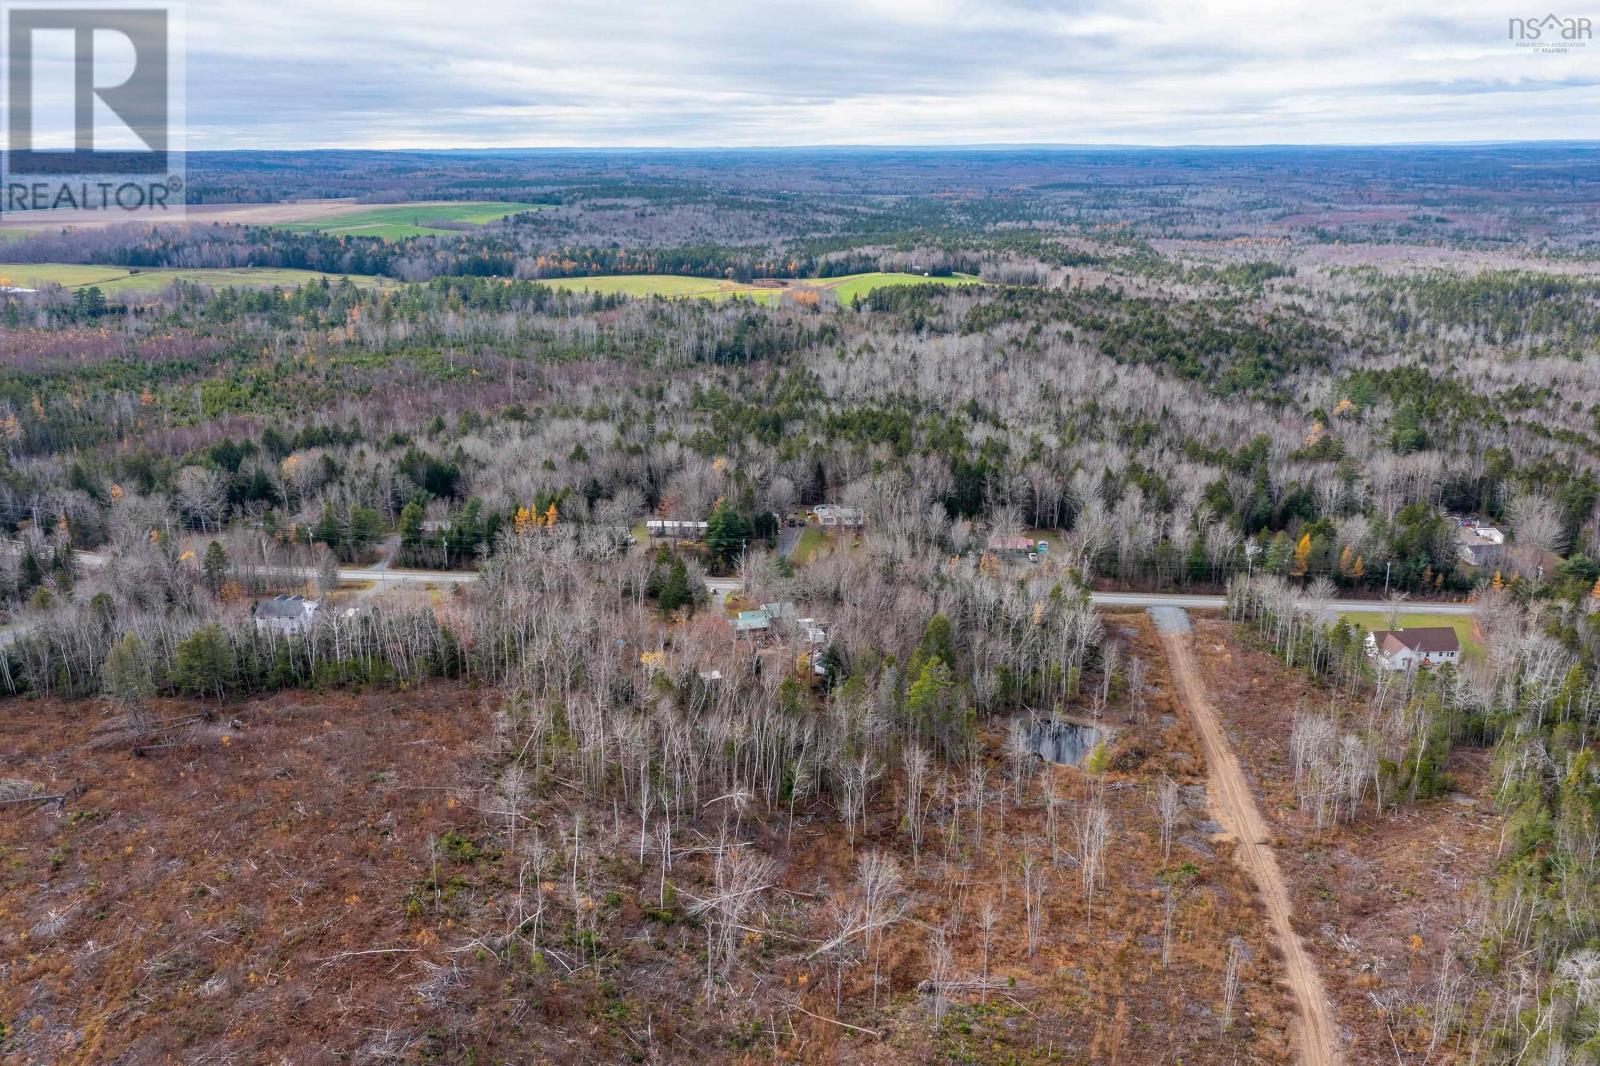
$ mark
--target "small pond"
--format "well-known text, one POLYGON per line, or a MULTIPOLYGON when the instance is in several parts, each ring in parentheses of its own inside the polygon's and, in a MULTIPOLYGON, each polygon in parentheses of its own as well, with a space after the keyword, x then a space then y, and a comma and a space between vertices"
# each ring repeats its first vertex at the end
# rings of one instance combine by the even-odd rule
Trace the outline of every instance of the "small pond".
POLYGON ((1033 753, 1050 762, 1063 765, 1078 765, 1100 741, 1108 738, 1106 731, 1093 726, 1066 722, 1039 721, 1034 723, 1028 732, 1028 747, 1033 753))

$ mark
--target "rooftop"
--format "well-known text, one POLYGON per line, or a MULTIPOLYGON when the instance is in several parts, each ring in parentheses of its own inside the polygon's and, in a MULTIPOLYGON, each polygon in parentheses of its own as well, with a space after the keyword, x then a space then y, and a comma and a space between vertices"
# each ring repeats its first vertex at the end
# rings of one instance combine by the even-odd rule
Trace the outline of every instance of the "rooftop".
POLYGON ((1503 533, 1494 527, 1480 526, 1462 526, 1457 529, 1457 539, 1458 543, 1470 545, 1496 545, 1503 544, 1505 539, 1503 533))
POLYGON ((765 610, 755 610, 751 611, 741 611, 731 624, 736 632, 747 632, 766 629, 770 627, 771 617, 765 610))
POLYGON ((314 610, 318 602, 299 595, 290 596, 281 595, 259 602, 256 607, 257 617, 291 619, 302 618, 308 610, 314 610))
POLYGON ((1391 652, 1404 649, 1419 653, 1434 654, 1460 651, 1460 642, 1456 631, 1449 627, 1419 627, 1408 629, 1374 631, 1372 637, 1381 651, 1391 652))

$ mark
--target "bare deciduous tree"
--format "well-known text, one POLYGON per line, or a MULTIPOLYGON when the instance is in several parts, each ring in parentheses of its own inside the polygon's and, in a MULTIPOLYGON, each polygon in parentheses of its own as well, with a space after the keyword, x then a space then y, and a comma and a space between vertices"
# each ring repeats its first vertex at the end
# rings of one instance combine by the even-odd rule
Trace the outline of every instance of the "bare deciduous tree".
POLYGON ((1156 806, 1159 817, 1163 865, 1170 863, 1172 843, 1177 822, 1182 813, 1183 807, 1180 789, 1176 782, 1164 774, 1157 787, 1156 806))
POLYGON ((1220 1028, 1225 1033, 1231 1029, 1239 991, 1245 952, 1244 942, 1239 937, 1231 937, 1228 942, 1228 951, 1224 977, 1223 1001, 1219 1015, 1220 1028))
POLYGON ((746 919, 759 907, 761 894, 771 887, 774 864, 772 859, 749 847, 731 846, 723 842, 716 850, 713 871, 713 894, 691 903, 690 912, 706 918, 706 992, 708 999, 714 998, 717 978, 725 978, 734 961, 740 933, 747 928, 746 919))
POLYGON ((1511 527, 1513 546, 1512 554, 1522 572, 1531 575, 1537 572, 1548 555, 1561 553, 1566 547, 1567 533, 1560 509, 1555 502, 1542 495, 1520 494, 1512 499, 1506 511, 1511 527))
POLYGON ((1086 921, 1091 922, 1094 891, 1104 882, 1104 859, 1110 831, 1109 814, 1098 791, 1093 791, 1087 802, 1080 804, 1076 812, 1074 826, 1080 883, 1086 904, 1086 921))
POLYGON ((904 817, 912 844, 912 859, 914 867, 919 861, 925 823, 924 793, 931 765, 931 758, 926 749, 914 744, 906 749, 903 755, 904 779, 904 817))
POLYGON ((227 480, 219 470, 189 465, 180 471, 176 483, 175 498, 180 511, 188 520, 198 523, 203 532, 215 530, 220 532, 227 508, 227 480))

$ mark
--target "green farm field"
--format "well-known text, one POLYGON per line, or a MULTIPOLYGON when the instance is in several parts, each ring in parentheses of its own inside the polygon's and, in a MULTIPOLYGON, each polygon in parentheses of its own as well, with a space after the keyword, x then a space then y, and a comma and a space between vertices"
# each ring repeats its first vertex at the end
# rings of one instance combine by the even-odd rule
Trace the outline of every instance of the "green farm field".
POLYGON ((856 297, 864 297, 875 289, 896 286, 927 284, 958 286, 983 283, 975 275, 957 274, 936 277, 904 273, 870 272, 833 278, 819 279, 811 285, 833 292, 841 304, 849 305, 856 297))
POLYGON ((539 284, 566 291, 587 292, 609 295, 617 294, 637 297, 658 296, 673 298, 693 297, 708 298, 725 298, 733 296, 745 296, 761 302, 773 302, 780 291, 777 287, 763 287, 724 280, 675 275, 608 275, 604 276, 539 279, 539 284))
MULTIPOLYGON (((177 279, 212 287, 296 287, 321 279, 338 280, 339 276, 307 270, 268 268, 216 268, 131 270, 123 267, 76 264, 0 264, 0 285, 33 288, 55 284, 70 289, 97 287, 108 294, 127 293, 156 293, 177 279)), ((360 287, 387 287, 399 285, 391 279, 356 274, 349 279, 360 287)))
POLYGON ((960 274, 944 277, 929 277, 906 273, 871 272, 824 279, 777 279, 748 283, 727 280, 678 275, 621 275, 544 279, 540 283, 557 289, 641 297, 650 296, 722 299, 740 297, 767 304, 775 303, 784 292, 829 291, 844 305, 878 288, 920 284, 963 285, 982 283, 975 276, 960 274))
POLYGON ((379 206, 322 219, 276 223, 274 227, 294 232, 317 232, 337 236, 366 236, 394 240, 417 236, 448 236, 460 231, 439 224, 483 225, 519 212, 550 209, 551 205, 504 202, 463 202, 442 204, 407 204, 379 206))

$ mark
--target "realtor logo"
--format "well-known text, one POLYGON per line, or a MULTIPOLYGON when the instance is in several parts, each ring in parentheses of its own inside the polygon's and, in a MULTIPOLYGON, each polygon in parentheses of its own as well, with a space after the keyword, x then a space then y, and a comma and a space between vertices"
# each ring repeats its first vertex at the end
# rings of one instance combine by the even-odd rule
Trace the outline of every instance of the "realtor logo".
POLYGON ((1517 47, 1540 52, 1562 53, 1584 47, 1593 37, 1592 19, 1585 17, 1563 17, 1552 13, 1541 16, 1507 18, 1507 36, 1517 47))
POLYGON ((3 78, 5 131, 0 217, 38 211, 119 213, 146 212, 174 218, 185 202, 181 144, 175 143, 181 131, 183 92, 181 54, 175 46, 181 13, 172 6, 118 6, 115 0, 101 0, 91 6, 66 3, 5 3, 1 6, 6 70, 3 78))

